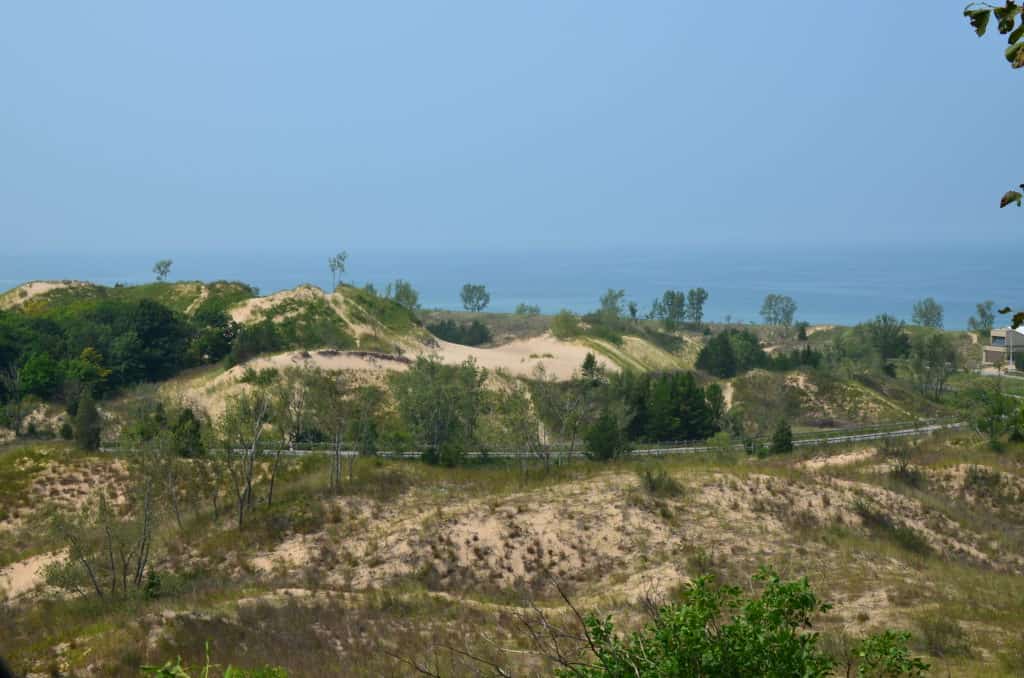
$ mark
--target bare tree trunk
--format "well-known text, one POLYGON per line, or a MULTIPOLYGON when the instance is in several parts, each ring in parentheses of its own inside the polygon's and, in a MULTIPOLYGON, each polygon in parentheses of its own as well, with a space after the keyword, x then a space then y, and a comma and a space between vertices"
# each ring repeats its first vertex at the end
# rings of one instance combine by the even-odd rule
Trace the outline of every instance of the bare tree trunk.
MULTIPOLYGON (((269 485, 267 505, 269 508, 272 504, 275 481, 282 451, 279 445, 277 450, 276 450, 274 462, 271 468, 271 473, 269 485)), ((289 447, 292 451, 294 448, 292 444, 289 447)))
POLYGON ((94 569, 91 562, 84 554, 79 539, 68 532, 64 532, 64 536, 70 546, 70 552, 75 560, 79 561, 85 569, 96 594, 101 599, 105 597, 103 590, 99 583, 94 569))
POLYGON ((180 498, 178 490, 177 475, 177 471, 175 468, 175 460, 171 459, 169 463, 168 486, 172 507, 174 513, 177 526, 180 532, 184 532, 183 523, 181 515, 180 502, 180 498))
POLYGON ((334 437, 334 456, 332 462, 330 484, 332 493, 339 494, 341 487, 341 454, 343 445, 342 434, 336 430, 334 437))
POLYGON ((104 526, 107 542, 107 547, 111 576, 111 594, 116 593, 117 570, 115 566, 113 547, 113 537, 110 530, 109 525, 104 526))

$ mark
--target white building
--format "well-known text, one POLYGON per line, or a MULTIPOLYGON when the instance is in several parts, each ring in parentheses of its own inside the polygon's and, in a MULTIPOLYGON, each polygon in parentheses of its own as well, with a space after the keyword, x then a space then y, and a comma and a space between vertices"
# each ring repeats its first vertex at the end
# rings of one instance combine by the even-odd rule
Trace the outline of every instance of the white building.
POLYGON ((1013 366, 1015 357, 1024 356, 1024 331, 1020 328, 1016 329, 1006 328, 991 330, 991 336, 989 345, 983 347, 982 364, 987 365, 1002 364, 1008 366, 1013 366))

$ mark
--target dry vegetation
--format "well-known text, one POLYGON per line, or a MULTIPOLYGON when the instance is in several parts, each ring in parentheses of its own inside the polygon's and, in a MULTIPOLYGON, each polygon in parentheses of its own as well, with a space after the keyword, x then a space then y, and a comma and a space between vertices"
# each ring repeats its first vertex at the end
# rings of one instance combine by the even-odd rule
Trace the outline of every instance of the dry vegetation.
MULTIPOLYGON (((326 496, 326 459, 292 460, 274 507, 258 509, 243 532, 234 529, 229 515, 215 522, 208 507, 195 507, 182 534, 169 518, 162 522, 154 569, 160 576, 159 595, 114 602, 63 596, 42 586, 27 592, 23 583, 0 617, 0 649, 20 667, 43 673, 56 669, 79 675, 134 675, 139 664, 176 656, 199 663, 208 640, 218 661, 243 665, 280 664, 299 675, 407 675, 412 670, 396 656, 439 664, 447 675, 473 675, 473 663, 444 647, 466 650, 527 672, 545 668, 537 657, 501 651, 529 647, 521 617, 529 600, 558 616, 567 612, 554 590, 557 583, 584 609, 597 609, 636 624, 651 597, 671 595, 690 577, 710 572, 723 582, 744 582, 763 563, 790 577, 807 575, 815 589, 836 606, 820 623, 828 646, 841 654, 850 637, 883 628, 907 628, 941 675, 1020 675, 1024 665, 1019 649, 1024 631, 1024 529, 1021 522, 1024 491, 1024 449, 995 454, 967 435, 924 440, 910 452, 909 473, 896 473, 888 451, 861 447, 803 452, 760 460, 722 455, 606 465, 574 461, 548 472, 509 466, 444 469, 412 463, 361 459, 342 497, 326 496)), ((48 502, 67 509, 100 490, 116 499, 126 475, 120 459, 86 458, 55 445, 0 452, 6 530, 16 536, 17 563, 5 549, 8 580, 46 562, 56 547, 36 520, 48 502)))

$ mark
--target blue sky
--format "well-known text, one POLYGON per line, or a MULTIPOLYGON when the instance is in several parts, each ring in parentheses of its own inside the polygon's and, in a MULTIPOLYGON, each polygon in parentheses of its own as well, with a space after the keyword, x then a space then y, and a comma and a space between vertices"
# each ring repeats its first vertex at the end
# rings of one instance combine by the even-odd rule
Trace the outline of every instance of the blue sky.
POLYGON ((994 209, 999 193, 1024 179, 1013 152, 1023 75, 1007 68, 996 36, 977 40, 961 16, 961 4, 923 0, 859 0, 788 7, 778 3, 602 2, 200 2, 7 3, 0 12, 0 226, 7 253, 162 252, 412 247, 520 249, 539 246, 676 246, 702 242, 772 241, 825 243, 976 239, 994 229, 1020 244, 1020 214, 994 209))

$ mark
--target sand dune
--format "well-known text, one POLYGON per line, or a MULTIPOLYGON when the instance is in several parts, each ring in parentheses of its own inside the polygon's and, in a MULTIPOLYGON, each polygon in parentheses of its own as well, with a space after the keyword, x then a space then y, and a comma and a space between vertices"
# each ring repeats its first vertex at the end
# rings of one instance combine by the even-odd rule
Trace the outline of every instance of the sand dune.
POLYGON ((90 283, 75 281, 33 281, 19 286, 8 291, 0 296, 0 309, 4 310, 17 307, 38 296, 43 295, 55 290, 67 288, 89 286, 90 283))

